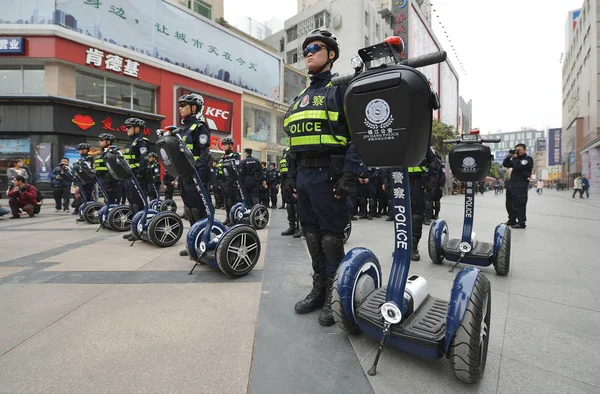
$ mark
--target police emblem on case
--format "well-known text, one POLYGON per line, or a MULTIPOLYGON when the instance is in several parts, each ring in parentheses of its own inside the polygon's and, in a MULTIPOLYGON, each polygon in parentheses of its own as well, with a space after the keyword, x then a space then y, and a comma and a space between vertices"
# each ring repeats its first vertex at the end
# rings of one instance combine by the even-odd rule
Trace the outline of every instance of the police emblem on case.
POLYGON ((360 132, 357 134, 367 134, 362 138, 364 138, 370 141, 379 141, 392 140, 399 135, 398 129, 394 130, 391 126, 394 121, 394 118, 391 114, 390 106, 385 100, 379 99, 373 99, 365 106, 365 118, 363 123, 368 129, 364 132, 360 132))
POLYGON ((373 123, 378 125, 384 123, 390 116, 390 108, 389 104, 385 101, 381 99, 374 99, 369 102, 366 107, 365 111, 367 120, 373 123))
POLYGON ((300 107, 305 107, 309 104, 310 100, 310 96, 308 95, 304 95, 302 99, 300 105, 300 107))
POLYGON ((463 160, 462 164, 462 168, 461 172, 465 173, 469 173, 476 172, 476 162, 474 158, 472 157, 465 157, 463 160))

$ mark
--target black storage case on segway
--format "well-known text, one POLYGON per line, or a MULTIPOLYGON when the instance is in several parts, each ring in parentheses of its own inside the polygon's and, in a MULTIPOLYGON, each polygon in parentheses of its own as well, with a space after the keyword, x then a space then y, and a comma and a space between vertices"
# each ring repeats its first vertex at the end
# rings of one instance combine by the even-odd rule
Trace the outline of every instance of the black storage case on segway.
POLYGON ((194 167, 194 159, 193 154, 190 150, 185 148, 183 141, 176 136, 172 135, 162 135, 155 144, 161 158, 161 161, 166 168, 168 173, 174 176, 181 176, 186 177, 192 175, 194 167))
POLYGON ((236 166, 235 168, 235 163, 231 161, 225 161, 222 165, 222 170, 225 177, 228 182, 234 183, 239 180, 239 176, 236 166))
POLYGON ((467 182, 478 182, 484 180, 488 175, 491 168, 492 157, 490 147, 485 145, 479 144, 460 143, 452 149, 449 154, 449 161, 451 170, 454 177, 460 181, 467 182))
POLYGON ((352 137, 365 162, 382 167, 396 167, 400 161, 408 166, 417 166, 423 159, 428 147, 432 125, 431 111, 437 104, 426 77, 416 69, 399 65, 391 65, 384 73, 379 69, 366 71, 350 82, 346 89, 344 99, 346 116, 352 137), (352 108, 365 108, 365 112, 348 110, 352 108), (399 161, 398 157, 405 158, 399 161))
POLYGON ((131 174, 130 173, 126 160, 120 152, 108 151, 104 153, 104 160, 110 174, 113 178, 119 181, 123 181, 129 178, 131 174))
POLYGON ((89 184, 95 182, 95 174, 88 162, 84 161, 78 161, 73 164, 73 168, 76 173, 83 183, 89 184))

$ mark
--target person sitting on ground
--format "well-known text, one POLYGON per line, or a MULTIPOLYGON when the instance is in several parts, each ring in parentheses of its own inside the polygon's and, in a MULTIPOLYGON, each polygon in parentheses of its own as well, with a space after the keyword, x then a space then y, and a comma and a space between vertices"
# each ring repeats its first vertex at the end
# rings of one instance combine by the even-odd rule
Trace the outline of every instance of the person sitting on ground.
POLYGON ((20 209, 27 213, 31 217, 35 217, 34 208, 37 204, 37 191, 35 187, 26 183, 24 176, 16 176, 13 180, 13 186, 8 193, 9 203, 12 213, 12 219, 20 218, 20 209))

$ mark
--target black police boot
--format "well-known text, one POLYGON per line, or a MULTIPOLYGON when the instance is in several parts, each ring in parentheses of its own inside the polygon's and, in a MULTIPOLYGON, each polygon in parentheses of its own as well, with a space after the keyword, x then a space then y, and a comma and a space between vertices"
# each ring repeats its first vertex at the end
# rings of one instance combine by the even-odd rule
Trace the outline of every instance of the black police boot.
POLYGON ((129 239, 133 234, 131 233, 127 233, 123 235, 122 238, 125 239, 129 239))
POLYGON ((186 257, 184 256, 189 256, 187 249, 183 249, 185 250, 181 250, 179 253, 179 256, 186 257))
POLYGON ((424 220, 423 224, 426 225, 431 225, 431 219, 429 218, 424 218, 424 220))
POLYGON ((135 235, 131 234, 131 236, 126 239, 131 242, 132 242, 138 239, 135 235))
POLYGON ((295 225, 295 223, 291 222, 289 224, 289 228, 281 233, 282 236, 286 236, 293 235, 296 233, 297 229, 295 225))
POLYGON ((412 245, 411 260, 414 261, 418 261, 420 260, 420 256, 418 248, 418 242, 414 242, 414 240, 412 245))
POLYGON ((326 281, 327 290, 326 295, 325 303, 321 311, 319 318, 319 323, 323 326, 331 326, 335 324, 335 321, 333 315, 331 306, 332 294, 333 279, 328 278, 326 281))
POLYGON ((280 209, 286 209, 286 204, 285 203, 280 207, 278 208, 280 209))
POLYGON ((301 238, 303 234, 303 232, 299 223, 296 227, 296 230, 294 234, 293 235, 294 238, 301 238))
POLYGON ((327 290, 326 286, 327 284, 327 279, 325 275, 313 273, 313 287, 310 293, 302 300, 296 303, 294 309, 297 314, 305 314, 313 311, 317 309, 322 308, 325 302, 327 290))
POLYGON ((81 217, 80 217, 76 219, 76 222, 83 222, 86 220, 81 217))

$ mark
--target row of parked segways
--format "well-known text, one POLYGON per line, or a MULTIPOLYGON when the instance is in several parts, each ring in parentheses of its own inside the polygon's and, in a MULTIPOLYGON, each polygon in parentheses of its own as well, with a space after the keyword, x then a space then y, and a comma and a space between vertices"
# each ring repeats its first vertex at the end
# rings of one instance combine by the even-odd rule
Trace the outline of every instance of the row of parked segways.
MULTIPOLYGON (((389 37, 382 43, 359 50, 357 58, 353 59, 355 74, 333 78, 333 85, 347 84, 343 100, 348 123, 356 148, 368 167, 391 168, 393 181, 394 253, 390 276, 385 286, 379 259, 371 250, 361 247, 351 249, 345 256, 337 272, 332 291, 332 308, 335 320, 339 327, 350 333, 362 332, 380 342, 369 376, 374 375, 385 343, 427 359, 448 358, 456 377, 465 382, 476 382, 481 378, 486 364, 491 314, 491 288, 489 280, 477 267, 463 267, 455 277, 449 300, 433 297, 428 292, 426 279, 419 275, 409 274, 412 248, 410 191, 408 167, 419 165, 430 146, 433 112, 440 108, 439 97, 432 90, 428 78, 416 69, 446 61, 446 52, 440 52, 402 61, 399 57, 405 46, 400 37, 389 37), (394 63, 370 67, 372 60, 393 58, 394 63)), ((481 151, 481 159, 489 160, 480 144, 460 142, 450 162, 455 176, 459 173, 454 167, 462 149, 464 153, 470 149, 481 151)), ((436 245, 435 256, 449 257, 455 244, 441 239, 436 245)), ((432 226, 435 240, 439 227, 444 227, 439 220, 432 226)), ((484 168, 474 173, 472 180, 478 179, 485 172, 484 168)), ((483 254, 483 247, 470 243, 472 249, 483 254)), ((467 262, 467 248, 463 246, 462 262, 467 262)), ((473 167, 473 163, 468 159, 464 164, 473 167)), ((473 156, 477 165, 480 156, 473 156)))

